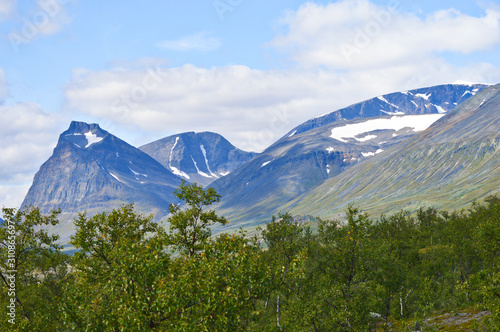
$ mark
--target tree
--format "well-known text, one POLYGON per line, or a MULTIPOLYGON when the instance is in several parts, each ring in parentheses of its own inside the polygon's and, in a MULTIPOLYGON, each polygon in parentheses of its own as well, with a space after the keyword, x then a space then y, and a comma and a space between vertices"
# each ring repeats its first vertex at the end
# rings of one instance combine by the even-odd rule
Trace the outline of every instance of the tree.
POLYGON ((225 219, 216 215, 214 211, 204 212, 202 208, 219 198, 214 189, 205 190, 195 184, 183 184, 175 193, 189 205, 185 209, 172 205, 171 225, 169 234, 149 217, 145 217, 135 213, 132 205, 122 207, 109 213, 101 213, 89 219, 82 213, 75 221, 76 233, 70 242, 79 250, 74 257, 74 280, 67 286, 62 308, 66 328, 70 330, 105 331, 164 331, 210 331, 214 330, 229 331, 241 330, 251 321, 256 301, 262 297, 266 285, 265 270, 258 262, 260 248, 255 238, 249 240, 244 233, 228 235, 224 233, 213 239, 209 226, 216 222, 225 223, 225 219))
POLYGON ((488 309, 492 312, 491 316, 486 319, 486 326, 492 331, 496 331, 500 330, 500 199, 496 196, 489 196, 483 204, 473 203, 468 218, 473 225, 477 228, 476 236, 477 246, 483 264, 482 268, 477 270, 470 278, 469 282, 465 283, 463 289, 467 293, 471 292, 473 297, 480 306, 488 309))
POLYGON ((298 295, 300 283, 299 282, 302 276, 302 266, 311 234, 309 227, 295 221, 290 213, 280 213, 277 217, 273 216, 271 222, 266 224, 265 229, 261 230, 263 239, 269 248, 262 256, 265 263, 270 265, 272 269, 272 285, 266 300, 266 308, 271 298, 275 298, 275 325, 281 329, 294 325, 294 319, 293 315, 282 318, 284 312, 289 314, 286 309, 290 302, 298 295))
POLYGON ((151 216, 145 217, 135 213, 131 204, 109 213, 103 212, 88 219, 85 213, 80 214, 74 222, 76 233, 71 238, 71 242, 78 250, 73 258, 74 280, 67 285, 65 297, 62 306, 66 327, 70 329, 85 329, 89 331, 122 331, 152 329, 157 329, 166 318, 164 312, 160 310, 163 302, 157 291, 161 279, 167 275, 171 257, 163 250, 167 244, 163 230, 153 221, 151 216))
POLYGON ((204 207, 210 205, 215 202, 218 202, 221 196, 217 194, 214 188, 209 188, 205 190, 200 186, 196 184, 189 185, 184 182, 180 186, 174 193, 180 200, 184 201, 187 205, 187 209, 182 209, 180 205, 171 204, 169 209, 172 216, 167 220, 170 224, 171 240, 172 245, 177 250, 191 256, 201 251, 206 241, 210 238, 211 234, 210 226, 217 224, 225 225, 228 221, 223 217, 218 217, 214 210, 204 211, 204 207))
POLYGON ((368 215, 356 207, 349 205, 346 216, 347 222, 343 225, 334 220, 321 221, 318 228, 318 237, 321 247, 321 264, 324 270, 325 283, 330 285, 330 291, 322 294, 323 300, 329 304, 323 308, 329 309, 325 312, 326 321, 324 325, 334 327, 338 330, 349 331, 366 330, 371 322, 369 315, 370 309, 367 300, 369 292, 369 273, 371 269, 371 248, 368 241, 370 237, 371 225, 368 215))
POLYGON ((4 221, 0 226, 0 304, 4 313, 0 322, 0 330, 17 330, 21 331, 34 330, 40 331, 57 330, 59 326, 57 310, 57 303, 62 291, 62 284, 67 274, 67 256, 61 253, 61 246, 56 244, 59 236, 47 233, 46 227, 57 225, 59 211, 53 211, 48 215, 43 215, 38 208, 31 207, 25 210, 6 208, 2 209, 4 221), (7 316, 4 311, 6 307, 9 311, 7 316))

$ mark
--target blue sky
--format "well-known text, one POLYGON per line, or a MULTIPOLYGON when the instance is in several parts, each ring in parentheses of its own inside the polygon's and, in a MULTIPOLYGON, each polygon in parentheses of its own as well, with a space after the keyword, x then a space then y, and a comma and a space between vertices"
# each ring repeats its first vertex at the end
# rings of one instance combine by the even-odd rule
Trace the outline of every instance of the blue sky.
POLYGON ((0 135, 0 204, 10 206, 19 205, 38 168, 51 154, 60 132, 67 128, 71 120, 98 122, 102 127, 136 146, 179 132, 208 130, 220 133, 240 148, 248 150, 262 150, 293 127, 308 119, 374 96, 395 91, 459 81, 493 83, 500 82, 500 6, 492 1, 415 1, 370 0, 317 1, 279 0, 136 1, 28 0, 0 0, 0 122, 10 124, 0 135))

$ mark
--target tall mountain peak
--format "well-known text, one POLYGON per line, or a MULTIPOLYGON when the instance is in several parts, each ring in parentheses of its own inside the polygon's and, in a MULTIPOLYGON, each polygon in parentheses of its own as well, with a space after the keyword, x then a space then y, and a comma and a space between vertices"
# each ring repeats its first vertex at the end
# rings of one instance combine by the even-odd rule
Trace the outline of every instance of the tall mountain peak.
POLYGON ((154 213, 158 219, 168 214, 168 204, 179 202, 172 192, 181 184, 182 180, 150 156, 115 136, 100 128, 98 124, 91 124, 73 121, 67 130, 62 133, 51 157, 43 164, 35 175, 33 182, 22 205, 24 207, 32 205, 40 207, 44 213, 57 208, 62 209, 60 233, 63 237, 71 234, 70 224, 63 222, 70 220, 79 212, 86 211, 90 214, 110 210, 124 204, 135 203, 138 210, 148 213, 154 213))
POLYGON ((108 132, 100 128, 98 124, 89 124, 84 122, 72 121, 70 125, 69 129, 62 133, 60 137, 60 141, 63 140, 69 142, 82 149, 88 148, 92 145, 100 142, 110 134, 108 132))

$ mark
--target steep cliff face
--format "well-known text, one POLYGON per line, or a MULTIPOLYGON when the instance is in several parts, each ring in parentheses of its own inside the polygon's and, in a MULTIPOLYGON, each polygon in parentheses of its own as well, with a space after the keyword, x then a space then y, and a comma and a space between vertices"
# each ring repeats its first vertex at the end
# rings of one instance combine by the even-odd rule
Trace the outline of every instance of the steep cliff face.
POLYGON ((79 212, 87 211, 90 213, 104 211, 134 202, 139 210, 150 213, 154 212, 159 217, 164 216, 168 211, 168 204, 177 202, 177 198, 173 194, 174 189, 183 181, 145 153, 103 130, 96 124, 89 124, 81 122, 72 122, 68 130, 62 133, 51 157, 44 163, 36 174, 32 185, 22 205, 24 207, 32 205, 38 206, 45 212, 60 208, 63 213, 61 219, 68 220, 79 212))

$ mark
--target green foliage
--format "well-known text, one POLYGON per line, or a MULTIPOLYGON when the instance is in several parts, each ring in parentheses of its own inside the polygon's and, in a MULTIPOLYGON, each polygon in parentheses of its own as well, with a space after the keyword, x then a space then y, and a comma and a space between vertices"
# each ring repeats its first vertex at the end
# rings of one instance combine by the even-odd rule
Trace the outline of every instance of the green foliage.
POLYGON ((47 216, 43 216, 38 208, 30 208, 24 211, 14 209, 4 208, 3 213, 5 221, 0 227, 0 301, 1 311, 0 330, 39 331, 53 331, 59 328, 57 317, 58 310, 57 306, 62 290, 62 282, 65 278, 67 273, 67 257, 60 252, 61 247, 56 244, 58 236, 49 234, 43 227, 57 224, 58 211, 54 211, 47 216), (7 315, 6 309, 13 299, 15 303, 15 318, 7 315), (15 289, 8 286, 14 284, 15 289), (9 323, 11 318, 15 324, 9 323))
POLYGON ((256 239, 247 239, 244 233, 230 235, 226 234, 212 239, 209 226, 216 222, 225 223, 225 219, 216 215, 214 211, 204 212, 203 207, 217 200, 218 196, 213 189, 205 190, 196 185, 183 184, 175 193, 189 205, 183 210, 176 206, 171 206, 171 232, 167 233, 149 218, 137 215, 130 204, 110 213, 101 213, 89 219, 82 213, 75 221, 76 233, 70 242, 80 251, 75 254, 73 262, 74 272, 72 282, 67 285, 61 308, 65 328, 69 330, 108 331, 142 331, 146 330, 193 331, 235 331, 243 329, 251 320, 256 301, 263 296, 267 281, 265 269, 259 262, 260 249, 256 239))
POLYGON ((89 219, 82 213, 75 221, 76 234, 72 238, 71 243, 79 250, 73 258, 74 280, 67 285, 66 296, 62 304, 65 325, 70 329, 86 329, 90 331, 121 330, 133 330, 147 327, 156 328, 164 317, 154 309, 162 305, 156 289, 160 278, 167 273, 170 258, 163 250, 166 244, 164 233, 150 217, 140 216, 134 213, 133 206, 129 205, 108 213, 104 212, 89 219))
POLYGON ((219 201, 220 197, 212 187, 205 190, 197 184, 187 185, 184 181, 179 188, 174 192, 177 197, 185 202, 189 206, 185 209, 181 209, 180 205, 171 204, 169 210, 172 215, 169 219, 171 235, 171 240, 174 248, 191 256, 201 251, 206 241, 210 238, 211 234, 210 226, 219 223, 224 226, 228 221, 223 217, 219 217, 213 210, 207 211, 203 211, 203 207, 219 201))
POLYGON ((70 241, 78 250, 70 260, 56 243, 59 237, 47 234, 46 227, 57 224, 57 210, 44 217, 37 208, 25 210, 3 209, 5 223, 0 226, 0 305, 5 309, 13 297, 16 310, 16 325, 12 326, 7 319, 0 320, 0 330, 39 331, 343 331, 402 330, 419 322, 428 330, 438 330, 440 322, 448 324, 454 313, 475 307, 483 312, 492 311, 474 326, 477 331, 500 331, 500 199, 491 196, 483 203, 474 203, 469 209, 449 213, 430 208, 420 209, 413 214, 406 211, 372 220, 357 207, 349 206, 344 222, 333 220, 318 220, 318 231, 313 234, 307 224, 298 222, 289 213, 279 214, 260 230, 267 249, 261 250, 258 237, 250 238, 243 232, 212 237, 211 226, 227 223, 226 219, 206 208, 221 197, 213 190, 183 183, 176 192, 177 197, 185 202, 185 206, 170 205, 169 231, 158 226, 150 217, 137 214, 131 205, 90 217, 81 213, 74 221, 76 232, 70 241), (9 270, 16 270, 16 291, 10 295, 9 270), (436 319, 436 313, 444 313, 445 319, 436 319))
POLYGON ((266 305, 263 309, 266 313, 264 326, 269 329, 277 328, 282 329, 291 329, 297 326, 296 322, 297 316, 293 309, 294 296, 300 291, 301 281, 303 277, 303 265, 311 235, 310 229, 302 224, 295 222, 289 213, 273 216, 271 222, 267 224, 265 229, 261 229, 263 239, 269 249, 262 254, 263 262, 271 267, 270 272, 271 283, 267 292, 266 305))

